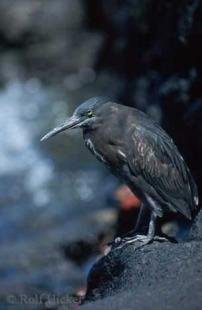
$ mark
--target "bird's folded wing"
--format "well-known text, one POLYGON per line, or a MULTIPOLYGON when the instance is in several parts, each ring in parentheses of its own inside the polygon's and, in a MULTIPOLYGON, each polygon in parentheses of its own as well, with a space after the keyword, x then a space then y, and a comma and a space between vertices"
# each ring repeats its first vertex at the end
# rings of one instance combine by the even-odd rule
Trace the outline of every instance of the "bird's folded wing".
POLYGON ((170 204, 170 208, 183 214, 189 218, 191 217, 191 209, 195 208, 198 195, 196 186, 187 166, 174 143, 170 137, 157 125, 150 124, 149 127, 143 127, 139 126, 130 133, 131 140, 130 149, 128 150, 129 156, 129 166, 134 175, 141 175, 148 184, 153 187, 160 197, 166 204, 170 204))

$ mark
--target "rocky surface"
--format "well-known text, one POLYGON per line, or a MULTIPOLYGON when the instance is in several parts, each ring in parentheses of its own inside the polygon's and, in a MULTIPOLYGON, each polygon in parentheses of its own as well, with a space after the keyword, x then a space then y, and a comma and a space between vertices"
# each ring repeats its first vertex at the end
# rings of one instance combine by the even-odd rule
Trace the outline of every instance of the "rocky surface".
MULTIPOLYGON (((88 279, 88 288, 86 298, 82 309, 90 310, 91 309, 107 309, 114 310, 126 308, 131 309, 175 309, 179 308, 186 309, 200 309, 202 301, 201 288, 202 290, 202 267, 201 263, 202 255, 202 247, 201 236, 198 235, 198 241, 194 240, 178 244, 170 243, 161 243, 155 242, 138 250, 134 251, 133 245, 124 246, 120 249, 114 249, 95 264, 90 273, 88 279)), ((198 225, 201 225, 201 219, 198 219, 198 225)))

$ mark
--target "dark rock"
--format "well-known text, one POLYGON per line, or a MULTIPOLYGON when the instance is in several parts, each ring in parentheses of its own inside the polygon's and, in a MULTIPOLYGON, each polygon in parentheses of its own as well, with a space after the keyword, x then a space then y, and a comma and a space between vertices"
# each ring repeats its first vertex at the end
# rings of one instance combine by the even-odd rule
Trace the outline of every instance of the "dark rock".
POLYGON ((192 225, 190 229, 189 235, 188 236, 188 240, 192 241, 193 240, 202 241, 202 211, 200 211, 197 216, 196 216, 192 225))
MULTIPOLYGON (((202 270, 201 264, 202 254, 202 242, 195 240, 176 244, 172 243, 161 243, 155 242, 138 250, 134 251, 134 247, 132 244, 121 248, 112 250, 109 254, 103 257, 95 264, 90 273, 88 279, 88 288, 84 304, 93 301, 97 303, 83 305, 83 309, 120 309, 124 308, 131 309, 174 309, 178 308, 189 309, 199 309, 202 301, 201 288, 202 290, 202 278, 201 274, 202 270), (101 301, 96 301, 99 299, 104 299, 101 301)), ((192 239, 194 236, 194 231, 200 233, 196 228, 201 222, 201 214, 196 221, 195 228, 192 232, 192 239)))

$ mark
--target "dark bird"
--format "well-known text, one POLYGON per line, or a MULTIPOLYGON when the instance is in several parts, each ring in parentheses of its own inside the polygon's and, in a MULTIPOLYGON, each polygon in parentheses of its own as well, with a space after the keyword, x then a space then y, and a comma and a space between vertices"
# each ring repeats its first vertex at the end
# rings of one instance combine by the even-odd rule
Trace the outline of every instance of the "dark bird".
MULTIPOLYGON (((41 140, 45 140, 55 135, 68 129, 79 128, 83 128, 83 136, 86 147, 120 179, 127 184, 134 194, 142 200, 142 205, 148 207, 151 211, 151 216, 147 235, 139 235, 135 233, 129 238, 121 239, 119 238, 117 242, 123 244, 137 241, 140 247, 158 238, 155 233, 156 219, 163 216, 167 212, 181 213, 185 217, 191 220, 198 205, 198 196, 197 187, 191 174, 184 160, 173 141, 165 131, 155 122, 144 113, 134 108, 115 103, 110 101, 105 98, 95 97, 86 101, 77 108, 70 119, 69 119, 61 126, 54 129, 43 137, 41 140)), ((140 211, 139 221, 143 212, 140 211)))

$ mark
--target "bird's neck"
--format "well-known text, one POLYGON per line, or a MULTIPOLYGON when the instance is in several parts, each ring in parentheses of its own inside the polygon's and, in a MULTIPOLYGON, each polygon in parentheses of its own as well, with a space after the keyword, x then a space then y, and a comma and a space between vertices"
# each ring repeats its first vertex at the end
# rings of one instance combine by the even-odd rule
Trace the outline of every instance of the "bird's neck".
POLYGON ((94 126, 89 128, 87 127, 83 129, 83 134, 84 140, 85 140, 90 138, 96 145, 97 143, 102 144, 119 145, 120 143, 120 137, 124 135, 123 131, 125 130, 125 123, 126 119, 123 115, 122 111, 119 110, 116 105, 111 105, 104 115, 99 117, 98 121, 94 124, 94 126))
POLYGON ((93 129, 89 129, 87 128, 83 130, 83 137, 85 141, 89 139, 91 140, 93 144, 97 147, 97 144, 100 148, 100 146, 107 145, 114 145, 118 146, 121 144, 120 139, 121 133, 118 127, 115 131, 113 127, 113 126, 110 125, 110 122, 105 122, 105 124, 99 126, 93 129))
POLYGON ((101 136, 99 134, 99 129, 98 127, 94 128, 89 128, 85 127, 87 128, 83 128, 83 136, 84 140, 86 140, 90 138, 94 138, 92 137, 99 135, 97 136, 101 136))

